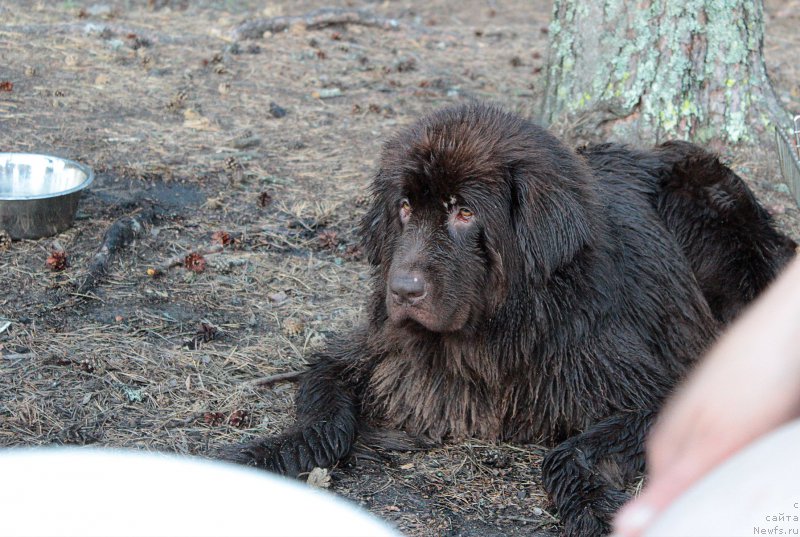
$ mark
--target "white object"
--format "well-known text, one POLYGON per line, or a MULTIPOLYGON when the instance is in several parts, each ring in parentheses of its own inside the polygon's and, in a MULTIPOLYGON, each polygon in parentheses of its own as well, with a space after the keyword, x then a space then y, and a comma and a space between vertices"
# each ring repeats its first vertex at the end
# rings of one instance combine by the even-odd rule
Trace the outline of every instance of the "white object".
POLYGON ((0 450, 0 535, 5 536, 200 536, 249 536, 402 537, 397 532, 378 519, 337 496, 266 472, 214 461, 133 451, 57 447, 51 448, 0 450))
POLYGON ((664 512, 645 533, 645 537, 708 537, 717 536, 732 537, 762 535, 800 535, 800 419, 763 437, 727 460, 690 488, 664 512))

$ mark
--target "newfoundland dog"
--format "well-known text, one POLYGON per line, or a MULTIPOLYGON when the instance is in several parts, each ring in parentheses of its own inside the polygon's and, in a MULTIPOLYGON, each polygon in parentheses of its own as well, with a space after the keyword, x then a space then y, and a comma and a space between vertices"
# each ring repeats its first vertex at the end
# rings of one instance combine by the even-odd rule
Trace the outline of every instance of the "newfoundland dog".
POLYGON ((644 469, 643 439, 664 397, 711 344, 720 329, 763 289, 794 254, 796 243, 771 227, 770 218, 741 179, 714 156, 690 143, 670 142, 646 151, 609 143, 571 150, 541 127, 495 107, 474 104, 441 110, 405 129, 386 143, 372 187, 372 203, 362 223, 364 246, 374 270, 366 325, 343 337, 318 354, 302 377, 296 399, 297 425, 281 436, 229 449, 228 459, 290 475, 333 465, 350 453, 356 441, 399 446, 440 444, 468 438, 552 445, 543 463, 543 482, 570 536, 595 536, 608 532, 610 517, 626 498, 625 485, 644 469))

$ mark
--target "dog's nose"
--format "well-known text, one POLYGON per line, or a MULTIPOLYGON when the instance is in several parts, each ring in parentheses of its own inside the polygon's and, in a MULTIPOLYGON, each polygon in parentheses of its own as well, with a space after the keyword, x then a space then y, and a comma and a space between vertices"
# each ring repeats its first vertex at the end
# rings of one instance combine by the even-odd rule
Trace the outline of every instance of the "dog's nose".
POLYGON ((417 272, 395 274, 390 279, 390 289, 393 299, 398 303, 402 303, 415 304, 425 297, 426 291, 426 282, 423 276, 417 272))

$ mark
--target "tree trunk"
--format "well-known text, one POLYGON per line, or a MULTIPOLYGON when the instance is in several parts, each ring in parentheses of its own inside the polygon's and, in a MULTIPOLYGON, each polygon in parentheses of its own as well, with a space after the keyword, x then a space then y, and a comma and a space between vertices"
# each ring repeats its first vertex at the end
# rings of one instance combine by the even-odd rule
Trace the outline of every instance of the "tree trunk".
POLYGON ((788 126, 789 122, 768 79, 763 56, 764 21, 762 0, 642 0, 636 3, 626 0, 555 0, 553 20, 550 27, 550 53, 543 113, 545 120, 581 138, 655 142, 678 137, 703 143, 712 140, 728 142, 764 142, 767 128, 776 124, 788 126))

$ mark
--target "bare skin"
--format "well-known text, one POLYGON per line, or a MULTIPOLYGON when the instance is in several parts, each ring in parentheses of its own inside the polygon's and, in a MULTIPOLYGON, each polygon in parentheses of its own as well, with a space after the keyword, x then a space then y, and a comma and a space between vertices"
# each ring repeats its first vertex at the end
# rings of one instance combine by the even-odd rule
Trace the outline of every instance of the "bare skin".
POLYGON ((689 486, 727 458, 754 440, 800 415, 800 258, 795 258, 771 287, 731 327, 667 404, 652 431, 647 444, 648 482, 642 493, 620 510, 615 520, 615 537, 638 537, 658 515, 689 486))

